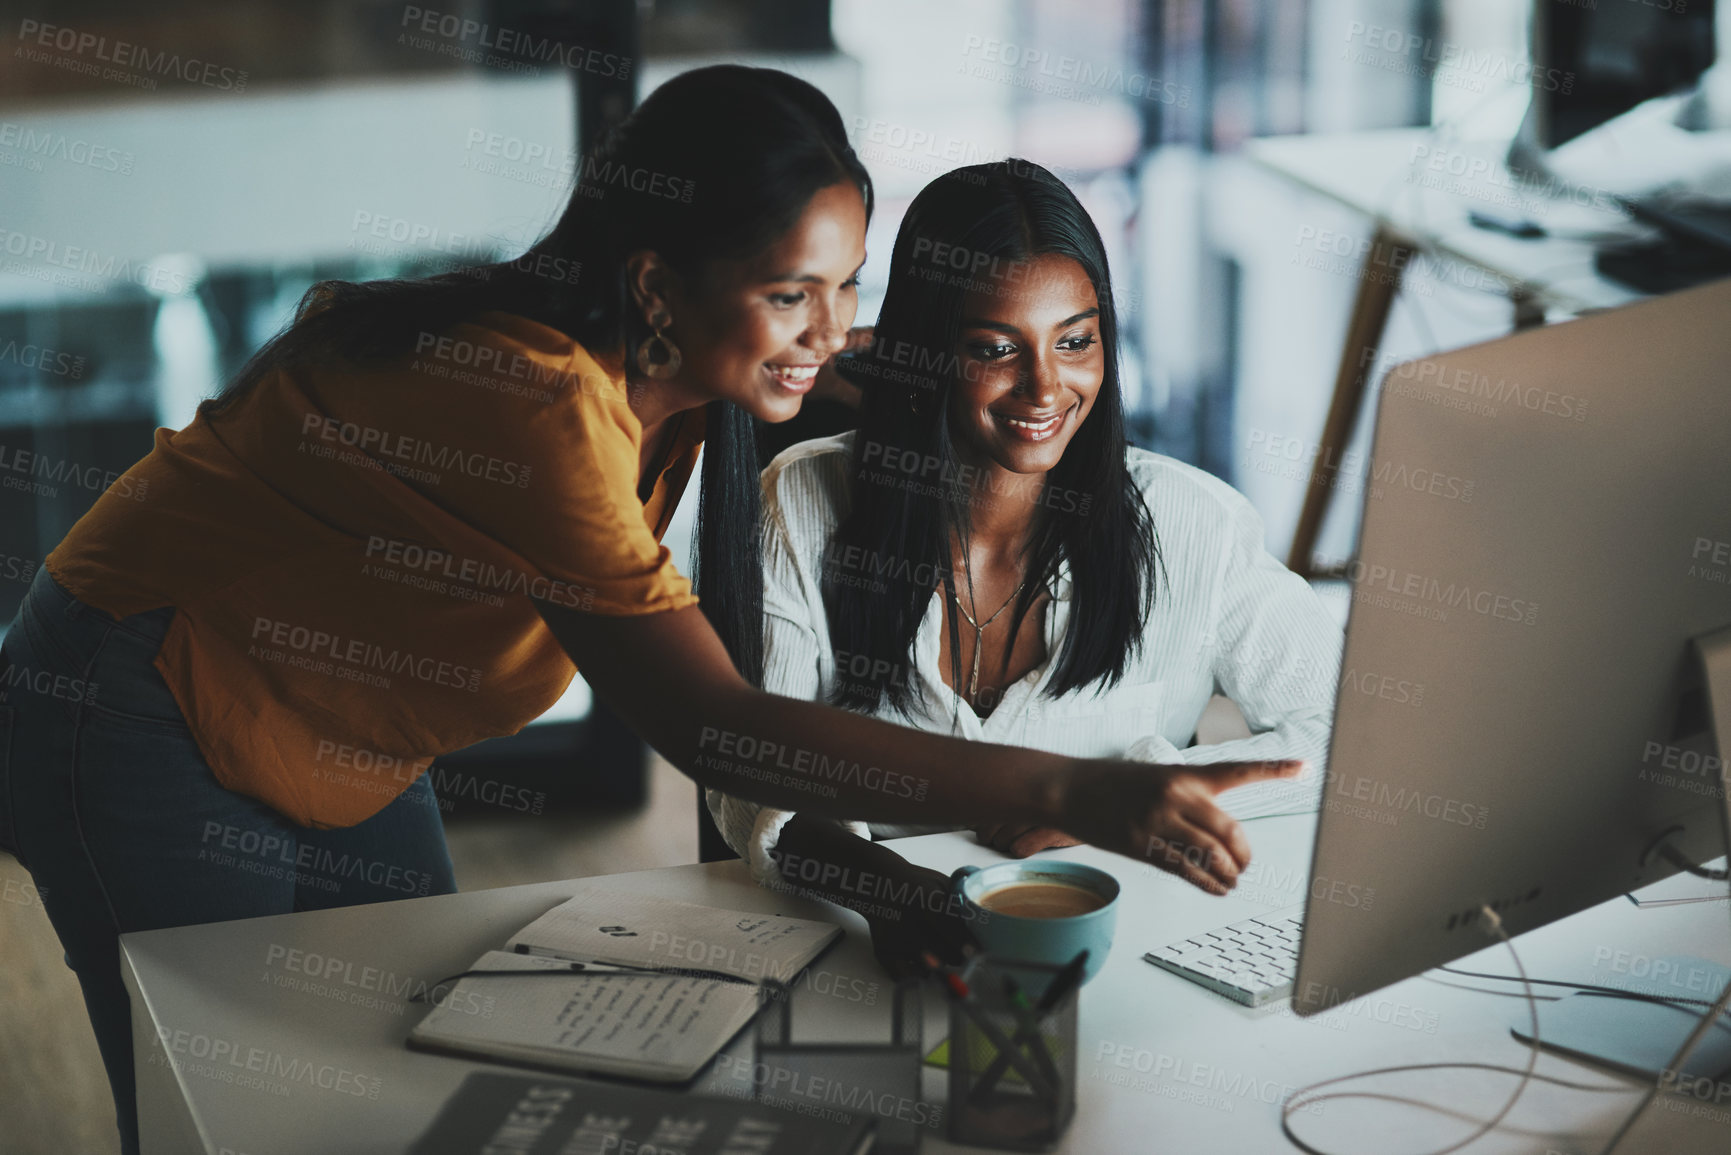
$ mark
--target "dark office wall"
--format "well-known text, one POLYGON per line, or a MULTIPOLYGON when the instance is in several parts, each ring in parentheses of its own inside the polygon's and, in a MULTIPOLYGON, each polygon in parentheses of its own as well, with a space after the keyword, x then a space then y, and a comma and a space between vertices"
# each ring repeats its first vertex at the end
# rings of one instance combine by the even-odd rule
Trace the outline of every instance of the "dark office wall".
MULTIPOLYGON (((660 56, 738 51, 823 52, 832 50, 830 0, 662 0, 641 8, 634 0, 422 0, 416 6, 397 0, 117 0, 0 0, 0 47, 9 59, 15 46, 41 47, 40 38, 48 26, 105 41, 99 50, 92 41, 71 54, 81 62, 113 58, 119 43, 155 56, 167 53, 243 74, 246 89, 348 77, 448 72, 470 67, 453 56, 423 50, 403 42, 415 30, 417 9, 605 49, 615 27, 642 19, 643 52, 660 56)), ((155 89, 126 88, 71 67, 0 68, 0 105, 88 96, 96 100, 135 99, 196 91, 200 85, 166 76, 155 89)))
MULTIPOLYGON (((410 49, 398 43, 407 6, 399 0, 158 0, 146 4, 130 0, 0 0, 0 45, 11 66, 15 47, 41 48, 45 31, 52 46, 66 29, 78 37, 103 38, 101 46, 89 41, 68 55, 80 63, 101 64, 142 52, 152 61, 165 54, 216 66, 212 79, 223 92, 347 76, 437 73, 464 67, 451 57, 410 49)), ((12 67, 0 69, 0 102, 57 101, 84 96, 107 101, 193 94, 213 85, 148 67, 161 78, 155 89, 117 84, 74 67, 12 67)), ((463 12, 481 7, 466 0, 427 0, 426 9, 463 12)))

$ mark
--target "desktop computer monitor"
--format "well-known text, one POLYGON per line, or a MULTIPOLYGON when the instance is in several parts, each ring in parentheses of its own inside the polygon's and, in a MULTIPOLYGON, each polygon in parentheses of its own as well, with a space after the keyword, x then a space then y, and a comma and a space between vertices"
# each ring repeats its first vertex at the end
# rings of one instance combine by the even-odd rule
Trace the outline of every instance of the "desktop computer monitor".
POLYGON ((1533 95, 1519 141, 1529 150, 1550 150, 1654 97, 1680 92, 1692 87, 1715 59, 1714 0, 1692 0, 1688 3, 1570 5, 1551 0, 1535 0, 1529 32, 1533 95))
POLYGON ((1658 229, 1657 234, 1601 238, 1595 260, 1599 273, 1647 293, 1665 293, 1731 276, 1731 201, 1726 200, 1725 167, 1731 159, 1723 112, 1699 90, 1694 98, 1617 120, 1646 101, 1695 89, 1715 60, 1715 6, 1711 0, 1583 4, 1538 0, 1532 11, 1530 96, 1524 121, 1510 143, 1506 161, 1510 170, 1546 189, 1564 186, 1619 200, 1634 217, 1658 229))
POLYGON ((1731 755, 1731 691, 1724 676, 1699 685, 1692 643, 1731 626, 1731 279, 1398 366, 1383 377, 1332 739, 1292 1000, 1296 1014, 1312 1015, 1492 944, 1477 916, 1488 904, 1513 936, 1675 873, 1674 854, 1700 864, 1724 854, 1731 828, 1722 755, 1731 755))

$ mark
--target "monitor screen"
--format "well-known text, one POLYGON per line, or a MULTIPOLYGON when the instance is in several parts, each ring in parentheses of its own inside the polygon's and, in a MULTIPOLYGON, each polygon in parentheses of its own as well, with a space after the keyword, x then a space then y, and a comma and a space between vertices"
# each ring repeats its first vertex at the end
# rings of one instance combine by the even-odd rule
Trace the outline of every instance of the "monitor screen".
POLYGON ((1562 77, 1559 85, 1534 85, 1533 108, 1539 146, 1552 149, 1647 100, 1688 89, 1714 61, 1714 0, 1656 0, 1652 3, 1626 2, 1577 5, 1550 0, 1536 0, 1532 29, 1532 53, 1536 75, 1562 77))

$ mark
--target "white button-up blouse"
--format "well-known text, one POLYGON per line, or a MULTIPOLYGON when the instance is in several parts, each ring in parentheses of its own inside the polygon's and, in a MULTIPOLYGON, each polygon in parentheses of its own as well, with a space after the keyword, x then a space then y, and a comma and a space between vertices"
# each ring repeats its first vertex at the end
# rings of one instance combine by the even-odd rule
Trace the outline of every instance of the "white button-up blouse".
MULTIPOLYGON (((946 685, 938 668, 943 599, 933 594, 915 638, 909 713, 881 704, 873 716, 919 729, 1080 757, 1194 764, 1272 758, 1303 758, 1309 766, 1300 780, 1242 787, 1223 796, 1221 803, 1238 816, 1315 808, 1323 775, 1342 644, 1341 630, 1311 586, 1266 552, 1261 519, 1243 495, 1208 473, 1164 456, 1129 447, 1128 467, 1152 517, 1163 564, 1141 643, 1118 684, 1101 692, 1092 686, 1053 697, 1046 693, 1071 611, 1068 566, 1062 566, 1044 615, 1047 660, 1004 691, 993 711, 983 720, 946 685), (1217 689, 1239 707, 1252 733, 1248 738, 1188 749, 1204 707, 1217 689)), ((874 566, 901 564, 898 558, 825 556, 846 504, 853 433, 801 443, 780 454, 763 473, 765 690, 805 700, 826 700, 839 673, 820 592, 825 564, 853 579, 871 581, 874 566)), ((768 856, 791 814, 711 789, 706 799, 723 835, 761 881, 775 874, 768 856)), ((953 827, 850 823, 858 834, 883 838, 945 830, 953 827)), ((964 653, 971 650, 972 632, 963 624, 964 653)))

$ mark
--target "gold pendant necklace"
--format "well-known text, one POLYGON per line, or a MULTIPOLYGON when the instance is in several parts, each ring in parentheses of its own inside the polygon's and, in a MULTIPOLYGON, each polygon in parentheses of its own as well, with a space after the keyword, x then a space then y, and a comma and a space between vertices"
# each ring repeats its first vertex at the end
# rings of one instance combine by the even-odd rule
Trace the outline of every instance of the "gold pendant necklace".
MULTIPOLYGON (((968 611, 962 607, 958 596, 953 593, 952 598, 957 610, 975 631, 972 659, 972 666, 968 687, 968 697, 971 704, 977 697, 982 648, 983 630, 994 622, 1017 598, 1026 584, 1027 578, 1025 574, 1022 580, 1009 597, 984 623, 978 623, 968 611)), ((964 545, 964 569, 967 581, 970 603, 976 603, 971 574, 971 565, 967 551, 964 545)))

